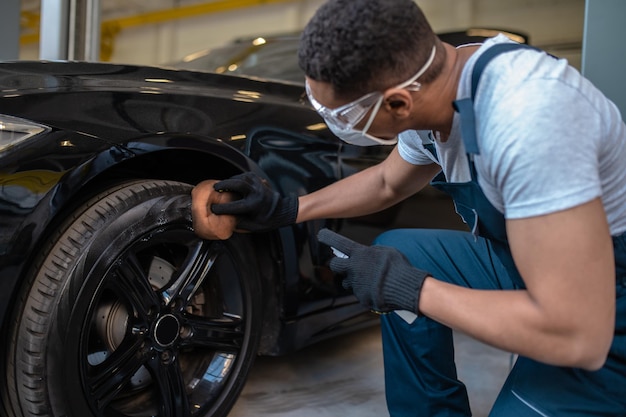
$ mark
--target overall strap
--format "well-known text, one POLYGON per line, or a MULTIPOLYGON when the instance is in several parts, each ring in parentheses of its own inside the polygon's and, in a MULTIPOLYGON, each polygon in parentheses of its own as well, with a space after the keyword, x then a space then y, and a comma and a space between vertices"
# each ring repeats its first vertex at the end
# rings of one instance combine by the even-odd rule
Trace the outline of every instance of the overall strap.
POLYGON ((504 43, 494 45, 490 47, 480 55, 474 66, 471 79, 471 93, 470 97, 454 101, 453 106, 460 116, 462 137, 466 150, 467 154, 479 154, 479 150, 477 141, 475 119, 473 104, 481 75, 486 66, 493 58, 502 53, 523 48, 537 49, 528 45, 513 43, 504 43))

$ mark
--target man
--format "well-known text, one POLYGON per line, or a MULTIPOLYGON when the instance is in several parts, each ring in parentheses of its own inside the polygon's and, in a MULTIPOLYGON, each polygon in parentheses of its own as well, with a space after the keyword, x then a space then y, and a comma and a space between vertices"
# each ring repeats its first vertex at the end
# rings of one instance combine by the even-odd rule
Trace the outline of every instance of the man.
POLYGON ((455 48, 438 40, 418 6, 412 0, 331 0, 320 8, 304 30, 299 55, 311 103, 340 138, 356 144, 399 143, 384 162, 301 198, 279 196, 249 174, 218 182, 216 189, 236 190, 245 197, 232 203, 215 205, 207 212, 207 195, 214 191, 200 185, 193 192, 195 230, 202 236, 205 219, 216 214, 236 214, 242 229, 260 230, 318 218, 359 216, 384 209, 417 192, 437 175, 433 184, 449 192, 473 233, 436 230, 394 230, 381 235, 370 248, 325 230, 319 240, 346 254, 331 261, 333 271, 345 274, 344 286, 350 287, 361 302, 376 311, 387 313, 381 316, 388 409, 392 416, 471 416, 465 387, 456 377, 451 328, 461 331, 483 342, 520 355, 493 408, 492 416, 551 416, 626 415, 626 236, 626 169, 626 128, 615 106, 565 62, 530 48, 514 48, 480 61, 485 52, 511 42, 501 35, 482 44, 455 48), (482 72, 472 95, 472 75, 477 66, 482 72))

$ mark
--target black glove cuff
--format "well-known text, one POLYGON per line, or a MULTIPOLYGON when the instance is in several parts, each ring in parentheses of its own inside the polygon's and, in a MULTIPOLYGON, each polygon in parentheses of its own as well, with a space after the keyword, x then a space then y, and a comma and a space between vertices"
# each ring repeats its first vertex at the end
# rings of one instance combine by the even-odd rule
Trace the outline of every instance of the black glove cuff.
POLYGON ((237 226, 240 229, 247 230, 253 232, 263 232, 294 224, 297 218, 299 203, 298 196, 291 195, 281 199, 277 202, 276 207, 273 211, 271 217, 260 222, 246 216, 240 216, 237 226))
POLYGON ((279 203, 276 209, 273 217, 272 222, 275 228, 281 227, 294 224, 296 222, 298 211, 299 205, 299 201, 298 197, 294 195, 290 195, 282 199, 279 203))
POLYGON ((419 308, 419 299, 422 285, 426 277, 431 275, 430 273, 413 267, 407 267, 393 271, 398 275, 393 279, 389 279, 386 284, 387 290, 384 297, 387 305, 399 310, 407 310, 415 313, 420 317, 419 308))

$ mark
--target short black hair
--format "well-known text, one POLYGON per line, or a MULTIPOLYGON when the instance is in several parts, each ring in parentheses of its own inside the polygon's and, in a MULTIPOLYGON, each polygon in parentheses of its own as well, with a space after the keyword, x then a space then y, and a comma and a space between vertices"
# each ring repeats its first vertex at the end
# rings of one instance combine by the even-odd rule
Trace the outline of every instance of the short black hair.
MULTIPOLYGON (((327 82, 331 85, 338 96, 350 99, 372 91, 380 91, 405 81, 415 74, 429 58, 433 45, 437 45, 437 54, 441 56, 445 53, 441 44, 421 10, 413 0, 330 0, 319 8, 302 33, 298 53, 299 65, 306 75, 313 80, 327 82)), ((437 59, 429 71, 419 79, 424 83, 433 78, 433 71, 439 72, 442 59, 437 59)))

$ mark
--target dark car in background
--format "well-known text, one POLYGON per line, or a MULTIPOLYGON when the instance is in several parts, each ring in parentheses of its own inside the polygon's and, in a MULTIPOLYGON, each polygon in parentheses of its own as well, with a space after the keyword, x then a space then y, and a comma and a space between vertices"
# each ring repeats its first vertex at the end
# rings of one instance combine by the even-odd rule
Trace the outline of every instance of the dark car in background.
MULTIPOLYGON (((300 32, 291 32, 266 36, 244 37, 238 38, 220 47, 197 51, 187 55, 180 60, 166 65, 177 68, 207 71, 226 74, 251 76, 297 83, 304 83, 304 76, 297 63, 297 52, 300 36, 300 32)), ((458 45, 475 42, 481 42, 500 33, 504 34, 513 40, 520 43, 529 43, 529 36, 522 33, 490 28, 477 28, 439 33, 440 40, 453 45, 458 45)))
POLYGON ((356 219, 311 221, 263 234, 237 234, 225 241, 204 241, 194 235, 189 211, 191 187, 204 179, 228 177, 244 171, 256 172, 282 193, 306 194, 382 161, 391 149, 381 146, 364 148, 348 145, 333 136, 305 99, 302 83, 161 68, 80 62, 0 62, 0 333, 0 412, 7 417, 226 416, 239 394, 256 355, 281 355, 326 338, 375 323, 374 316, 357 303, 327 266, 331 251, 316 241, 317 231, 324 226, 364 243, 389 227, 462 227, 448 199, 429 189, 386 211, 356 219))

